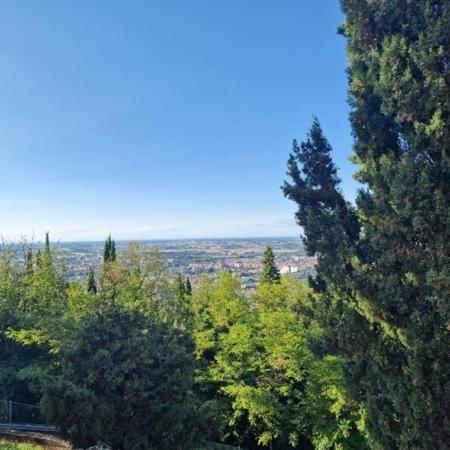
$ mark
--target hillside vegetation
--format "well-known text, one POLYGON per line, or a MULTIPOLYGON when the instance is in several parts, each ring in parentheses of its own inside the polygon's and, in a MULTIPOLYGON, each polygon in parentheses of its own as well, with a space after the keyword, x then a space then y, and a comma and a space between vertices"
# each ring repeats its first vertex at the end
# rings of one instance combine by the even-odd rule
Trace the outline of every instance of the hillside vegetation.
POLYGON ((254 291, 243 291, 240 280, 229 272, 204 278, 194 286, 182 276, 171 277, 159 252, 132 243, 118 253, 111 235, 106 239, 102 264, 91 269, 85 282, 69 282, 47 234, 43 248, 24 245, 23 257, 17 258, 17 250, 4 247, 0 257, 0 398, 39 406, 43 420, 57 424, 63 436, 82 449, 103 442, 115 450, 187 450, 222 444, 248 449, 296 450, 443 450, 450 449, 450 37, 450 2, 442 0, 342 0, 345 19, 339 30, 347 41, 349 89, 354 146, 355 177, 363 185, 354 203, 344 198, 332 149, 317 118, 302 142, 293 141, 283 193, 297 205, 296 216, 308 255, 317 257, 316 275, 306 283, 279 273, 272 249, 266 248, 262 278, 254 291))
POLYGON ((38 445, 33 444, 29 443, 18 443, 0 439, 0 450, 44 450, 44 448, 38 445))

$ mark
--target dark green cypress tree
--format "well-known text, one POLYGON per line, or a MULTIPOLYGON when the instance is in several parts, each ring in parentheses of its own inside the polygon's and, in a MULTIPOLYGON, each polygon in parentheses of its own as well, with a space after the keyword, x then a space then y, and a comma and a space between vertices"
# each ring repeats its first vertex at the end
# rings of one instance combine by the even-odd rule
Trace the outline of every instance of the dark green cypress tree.
POLYGON ((111 233, 106 240, 105 242, 104 249, 104 254, 103 258, 104 262, 111 262, 116 260, 116 253, 115 242, 111 237, 111 233))
POLYGON ((191 296, 192 294, 192 288, 191 283, 189 277, 186 277, 185 288, 185 292, 187 296, 191 296))
POLYGON ((280 273, 275 263, 275 259, 272 247, 271 246, 267 246, 264 253, 263 268, 260 281, 264 283, 275 283, 280 281, 280 273))
POLYGON ((44 249, 42 256, 42 261, 47 265, 51 265, 52 263, 52 253, 50 243, 49 232, 46 232, 45 236, 45 240, 44 249))
POLYGON ((331 155, 332 148, 323 133, 318 119, 314 118, 306 140, 299 145, 295 139, 288 163, 288 174, 292 182, 285 182, 283 189, 284 194, 299 205, 296 214, 297 223, 303 228, 303 241, 306 251, 309 256, 317 255, 319 274, 336 278, 344 277, 347 269, 345 259, 349 250, 353 248, 353 244, 359 234, 359 223, 354 209, 344 198, 339 190, 340 181, 337 175, 337 170, 332 160, 331 155))
POLYGON ((97 292, 97 286, 93 267, 90 267, 88 275, 87 288, 87 292, 92 294, 96 294, 97 292))
POLYGON ((355 209, 345 201, 339 191, 335 171, 331 165, 320 176, 320 183, 314 183, 311 173, 320 174, 316 159, 308 156, 308 140, 318 158, 324 151, 320 139, 314 139, 312 130, 304 149, 294 150, 289 161, 290 182, 284 186, 285 194, 298 204, 297 220, 304 228, 307 251, 318 256, 317 277, 313 284, 322 295, 322 307, 337 349, 346 356, 349 389, 354 399, 365 405, 369 429, 376 448, 395 449, 450 449, 450 353, 450 253, 449 249, 450 235, 450 38, 450 3, 446 1, 411 2, 400 0, 384 1, 342 0, 346 20, 341 30, 348 39, 350 85, 351 121, 355 138, 355 162, 358 166, 356 177, 365 186, 358 195, 355 209))
POLYGON ((341 31, 347 37, 350 60, 350 98, 353 109, 351 119, 355 140, 355 159, 359 167, 357 177, 367 188, 360 193, 357 201, 364 232, 358 255, 358 281, 360 296, 368 300, 373 316, 382 318, 374 345, 374 358, 383 357, 383 361, 366 370, 365 379, 372 382, 366 393, 371 406, 371 421, 376 431, 387 437, 381 444, 417 449, 450 448, 450 326, 450 26, 450 2, 441 0, 372 2, 365 1, 362 8, 349 0, 341 2, 347 17, 341 31))
POLYGON ((108 262, 110 261, 111 249, 111 235, 109 235, 105 242, 104 246, 104 250, 103 259, 104 263, 108 262))
POLYGON ((111 241, 110 254, 110 261, 115 261, 116 259, 116 252, 115 241, 113 240, 111 241))

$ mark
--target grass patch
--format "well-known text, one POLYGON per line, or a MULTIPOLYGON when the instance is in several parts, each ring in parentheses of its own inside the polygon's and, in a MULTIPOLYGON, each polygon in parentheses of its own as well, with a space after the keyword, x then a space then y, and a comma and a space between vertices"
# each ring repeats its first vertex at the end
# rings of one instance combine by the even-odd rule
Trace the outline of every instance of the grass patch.
POLYGON ((2 439, 0 439, 0 450, 43 450, 45 449, 41 446, 35 444, 14 442, 2 439))

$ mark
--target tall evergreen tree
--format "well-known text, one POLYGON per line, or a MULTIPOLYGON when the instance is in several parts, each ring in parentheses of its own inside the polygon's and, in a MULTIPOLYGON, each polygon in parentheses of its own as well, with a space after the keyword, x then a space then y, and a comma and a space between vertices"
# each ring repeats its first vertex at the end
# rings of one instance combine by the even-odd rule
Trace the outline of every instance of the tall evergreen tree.
POLYGON ((116 259, 116 253, 115 240, 111 240, 110 255, 110 259, 111 261, 115 261, 116 259))
POLYGON ((111 262, 116 260, 116 254, 115 241, 111 238, 111 234, 109 234, 109 235, 105 242, 104 249, 104 254, 103 258, 104 262, 111 262))
POLYGON ((185 293, 187 296, 191 296, 192 294, 192 288, 191 283, 189 277, 186 277, 185 288, 185 293))
POLYGON ((314 123, 307 141, 299 147, 295 146, 289 161, 290 182, 284 186, 284 193, 298 204, 297 220, 303 226, 307 251, 318 256, 318 275, 314 281, 315 288, 321 292, 334 343, 347 358, 348 385, 354 398, 366 406, 368 424, 375 448, 396 449, 450 449, 450 353, 450 270, 450 79, 449 73, 450 49, 450 3, 446 1, 411 2, 400 0, 384 1, 342 0, 346 20, 341 30, 348 39, 350 85, 351 121, 355 138, 355 163, 359 166, 355 177, 366 186, 359 192, 355 209, 345 201, 339 191, 334 165, 315 163, 325 153, 322 139, 314 138, 318 128, 314 123), (320 175, 318 184, 310 174, 320 175))
POLYGON ((103 261, 105 263, 110 261, 111 245, 111 235, 109 235, 105 242, 104 246, 103 261))
POLYGON ((271 246, 267 246, 264 253, 263 268, 261 278, 261 283, 275 283, 280 281, 280 273, 275 263, 275 259, 272 247, 271 246))
POLYGON ((45 236, 45 240, 44 249, 42 255, 42 260, 45 265, 50 266, 53 262, 52 253, 51 249, 50 242, 49 232, 46 232, 45 236))
POLYGON ((89 270, 88 277, 87 285, 87 289, 88 293, 95 294, 97 293, 97 286, 95 278, 94 270, 92 266, 91 266, 89 270))

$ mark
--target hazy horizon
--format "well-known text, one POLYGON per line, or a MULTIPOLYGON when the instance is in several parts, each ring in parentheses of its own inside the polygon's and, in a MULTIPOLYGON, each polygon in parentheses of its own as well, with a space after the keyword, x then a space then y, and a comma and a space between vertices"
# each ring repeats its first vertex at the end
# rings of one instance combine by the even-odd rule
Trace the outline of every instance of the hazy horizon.
MULTIPOLYGON (((149 242, 182 241, 197 241, 220 240, 274 240, 279 239, 283 240, 292 239, 301 240, 302 236, 300 232, 298 235, 288 235, 282 236, 276 235, 246 236, 209 236, 187 237, 155 238, 127 238, 115 239, 115 243, 138 242, 149 242)), ((103 238, 95 239, 70 240, 54 239, 50 232, 51 243, 71 244, 74 243, 98 243, 103 244, 108 235, 105 235, 103 238)), ((23 236, 18 239, 10 239, 6 236, 0 236, 8 242, 15 243, 26 242, 38 244, 44 244, 45 240, 45 232, 41 238, 23 236)))

